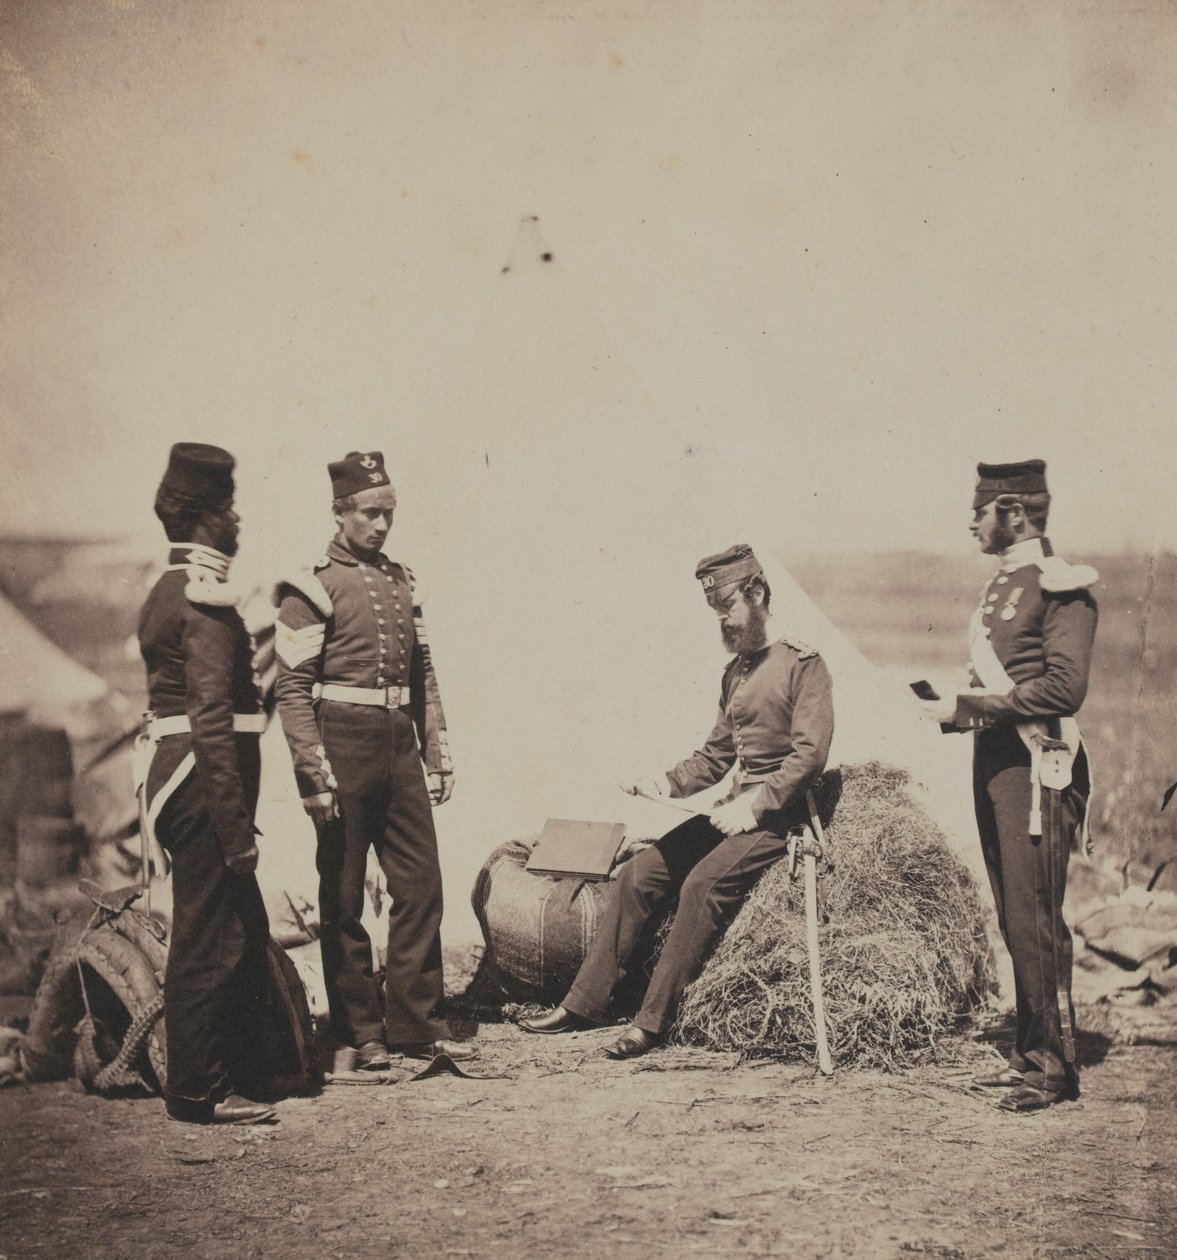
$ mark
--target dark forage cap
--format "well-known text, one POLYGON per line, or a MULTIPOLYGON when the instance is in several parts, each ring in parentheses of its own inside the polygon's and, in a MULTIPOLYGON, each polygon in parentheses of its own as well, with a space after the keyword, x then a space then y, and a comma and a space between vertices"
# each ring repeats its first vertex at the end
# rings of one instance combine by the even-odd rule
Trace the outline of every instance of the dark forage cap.
POLYGON ((991 464, 979 463, 977 467, 978 478, 975 489, 973 509, 981 508, 998 496, 1045 493, 1047 489, 1045 474, 1046 466, 1045 461, 1035 459, 1017 463, 991 464))
POLYGON ((183 496, 197 503, 214 506, 232 498, 234 491, 233 471, 236 461, 227 451, 219 447, 200 443, 176 443, 171 448, 168 465, 160 485, 160 490, 183 496))
POLYGON ((744 580, 762 572, 762 566, 747 543, 737 544, 718 554, 706 557, 698 563, 694 574, 706 591, 744 580))
POLYGON ((384 457, 381 451, 361 452, 351 451, 343 459, 328 464, 334 499, 344 498, 376 486, 390 485, 390 480, 384 466, 384 457))

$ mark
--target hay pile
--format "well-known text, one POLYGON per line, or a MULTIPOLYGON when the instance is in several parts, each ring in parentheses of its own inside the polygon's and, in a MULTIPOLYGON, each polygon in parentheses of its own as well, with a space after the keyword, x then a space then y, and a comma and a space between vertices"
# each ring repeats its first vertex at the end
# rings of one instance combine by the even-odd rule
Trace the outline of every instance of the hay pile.
MULTIPOLYGON (((827 850, 835 865, 826 882, 828 924, 819 931, 829 1043, 836 1064, 889 1068, 907 1066, 934 1056, 940 1035, 962 1024, 993 984, 981 898, 974 878, 949 850, 943 836, 911 794, 908 773, 874 762, 828 772, 819 788, 819 809, 826 824, 827 850)), ((676 1040, 754 1056, 815 1057, 815 1036, 808 973, 803 876, 791 882, 784 860, 764 875, 682 1002, 674 1032, 676 1040)))

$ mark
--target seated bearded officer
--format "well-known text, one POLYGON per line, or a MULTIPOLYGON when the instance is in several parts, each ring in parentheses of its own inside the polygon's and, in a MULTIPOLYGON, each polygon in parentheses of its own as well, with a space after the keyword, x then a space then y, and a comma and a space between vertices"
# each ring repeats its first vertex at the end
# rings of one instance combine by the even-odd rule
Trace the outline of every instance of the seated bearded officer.
POLYGON ((338 532, 312 571, 282 588, 276 635, 278 704, 304 806, 316 825, 321 917, 320 940, 332 1030, 338 1044, 356 1048, 358 1068, 387 1068, 389 1046, 414 1057, 473 1057, 473 1047, 445 1040, 450 1032, 439 1011, 444 999, 441 944, 442 886, 431 806, 448 800, 453 782, 444 715, 413 573, 381 552, 391 528, 396 501, 380 452, 352 453, 329 466, 338 532), (373 848, 388 882, 391 899, 383 999, 374 970, 371 943, 361 921, 367 852, 373 848))
POLYGON ((627 792, 686 797, 718 783, 734 765, 736 772, 731 789, 709 815, 694 816, 626 863, 584 961, 563 1003, 547 1015, 521 1022, 528 1033, 559 1033, 588 1027, 607 1019, 612 995, 629 968, 647 922, 678 893, 675 919, 635 1021, 605 1053, 617 1059, 643 1054, 665 1038, 683 990, 695 978, 722 931, 760 875, 786 853, 789 828, 807 819, 805 793, 825 767, 833 731, 831 677, 815 651, 777 633, 769 619, 770 591, 759 563, 747 544, 701 560, 696 571, 708 603, 718 617, 724 648, 736 653, 723 672, 717 720, 703 748, 658 778, 624 785, 627 792))

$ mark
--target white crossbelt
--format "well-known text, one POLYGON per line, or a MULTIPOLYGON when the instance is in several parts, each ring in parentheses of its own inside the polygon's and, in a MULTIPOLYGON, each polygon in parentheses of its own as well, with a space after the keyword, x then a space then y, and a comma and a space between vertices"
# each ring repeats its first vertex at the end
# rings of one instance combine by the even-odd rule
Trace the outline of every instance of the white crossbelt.
MULTIPOLYGON (((146 732, 150 741, 156 741, 167 736, 190 732, 191 724, 187 715, 180 715, 151 719, 146 732)), ((266 728, 266 717, 264 713, 248 714, 233 713, 233 730, 238 733, 263 733, 266 728)))
POLYGON ((346 686, 338 684, 322 684, 316 688, 318 697, 332 701, 392 709, 407 708, 410 703, 410 687, 406 685, 383 688, 370 688, 346 686))

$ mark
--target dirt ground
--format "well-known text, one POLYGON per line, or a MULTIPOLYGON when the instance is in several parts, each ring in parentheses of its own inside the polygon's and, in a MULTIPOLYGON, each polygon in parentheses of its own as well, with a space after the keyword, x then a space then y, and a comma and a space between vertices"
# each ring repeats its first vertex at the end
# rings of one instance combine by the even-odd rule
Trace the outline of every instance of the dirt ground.
POLYGON ((328 1084, 317 1097, 286 1100, 274 1128, 199 1128, 170 1122, 159 1100, 108 1101, 85 1095, 71 1082, 0 1091, 0 1260, 85 1256, 91 1260, 149 1257, 522 1257, 733 1256, 846 1257, 1116 1257, 1177 1255, 1177 1048, 1115 1044, 1098 1030, 1099 1011, 1082 1010, 1083 1096, 1035 1116, 1013 1117, 994 1109, 997 1092, 969 1089, 972 1073, 992 1062, 1010 1027, 999 1017, 952 1049, 952 1064, 887 1074, 846 1070, 824 1079, 807 1067, 670 1047, 628 1064, 609 1061, 600 1050, 616 1033, 606 1029, 553 1038, 528 1037, 511 1024, 484 1024, 477 1031, 479 1080, 442 1075, 373 1086, 328 1084))

